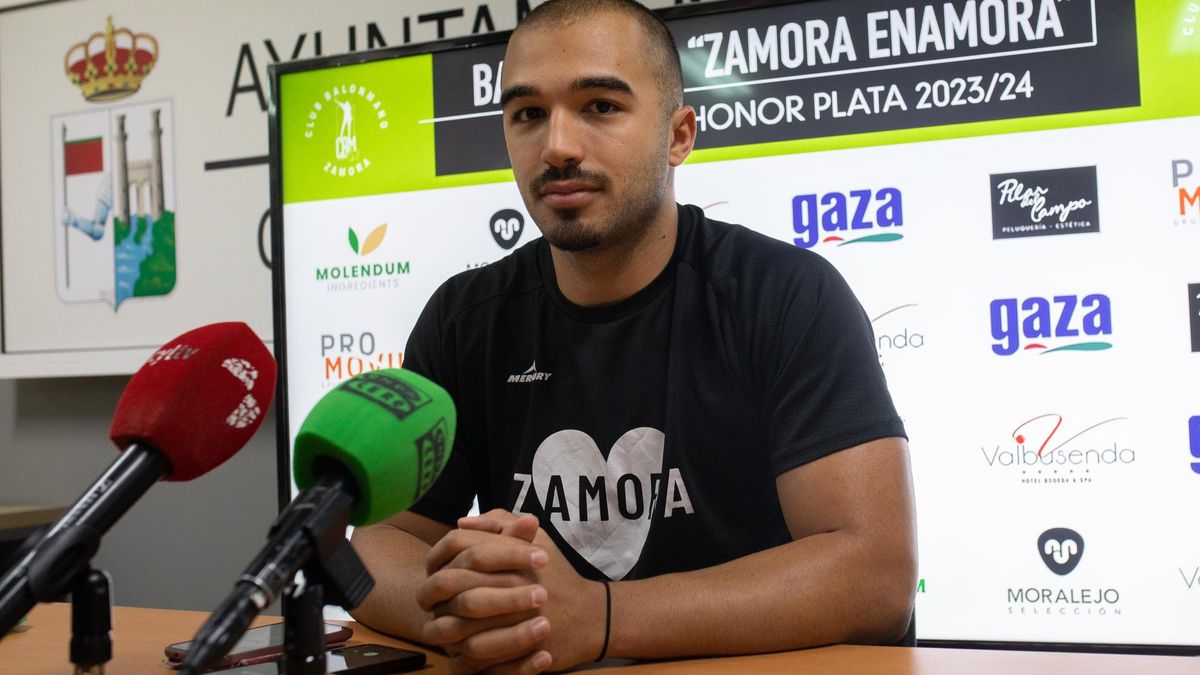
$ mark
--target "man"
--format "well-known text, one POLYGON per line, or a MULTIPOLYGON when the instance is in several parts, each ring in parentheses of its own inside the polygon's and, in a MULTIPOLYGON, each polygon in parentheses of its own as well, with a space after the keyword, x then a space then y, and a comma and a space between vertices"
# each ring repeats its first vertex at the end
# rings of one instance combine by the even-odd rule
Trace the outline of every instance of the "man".
POLYGON ((506 142, 522 198, 544 236, 496 264, 451 278, 430 300, 410 340, 405 364, 445 385, 459 406, 458 440, 440 482, 411 511, 355 533, 354 543, 376 579, 376 589, 354 616, 378 630, 445 647, 457 671, 541 672, 606 657, 644 658, 764 652, 846 641, 877 643, 898 640, 909 623, 916 576, 915 530, 907 448, 879 366, 869 323, 841 277, 820 257, 740 228, 707 220, 698 208, 674 204, 673 170, 689 156, 696 134, 695 112, 683 105, 679 60, 669 33, 653 14, 628 0, 553 0, 531 13, 512 35, 505 58, 502 99, 506 142), (485 516, 461 519, 477 495, 485 516))

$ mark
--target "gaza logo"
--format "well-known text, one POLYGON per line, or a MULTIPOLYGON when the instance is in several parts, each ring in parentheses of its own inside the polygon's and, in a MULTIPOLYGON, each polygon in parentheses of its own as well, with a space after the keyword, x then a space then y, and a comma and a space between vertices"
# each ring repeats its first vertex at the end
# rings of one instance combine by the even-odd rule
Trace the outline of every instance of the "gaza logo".
POLYGON ((1108 350, 1113 343, 1102 339, 1086 339, 1111 336, 1113 331, 1111 302, 1108 296, 1101 294, 1091 294, 1081 297, 1074 295, 1058 295, 1049 299, 1040 297, 995 299, 990 304, 991 335, 995 340, 991 350, 999 356, 1009 356, 1020 351, 1044 354, 1069 351, 1082 352, 1108 350))
POLYGON ((864 189, 851 190, 847 193, 836 191, 820 194, 813 193, 796 195, 792 201, 794 242, 797 247, 809 249, 820 243, 841 246, 864 243, 888 243, 903 239, 903 234, 895 230, 904 224, 902 192, 898 188, 887 187, 876 190, 864 189))

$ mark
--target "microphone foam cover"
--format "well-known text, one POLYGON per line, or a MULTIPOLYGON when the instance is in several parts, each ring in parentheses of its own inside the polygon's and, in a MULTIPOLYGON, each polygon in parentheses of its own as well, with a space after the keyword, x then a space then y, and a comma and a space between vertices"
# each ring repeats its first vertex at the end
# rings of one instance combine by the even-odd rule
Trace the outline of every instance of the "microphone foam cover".
POLYGON ((275 359, 247 324, 238 321, 206 325, 181 335, 157 350, 132 377, 119 400, 109 436, 121 450, 137 441, 161 451, 170 461, 173 470, 164 480, 185 481, 201 475, 220 465, 244 446, 262 423, 274 393, 276 373, 275 359))
POLYGON ((385 369, 364 373, 346 381, 322 397, 305 419, 296 438, 293 461, 295 482, 300 489, 307 489, 320 477, 323 467, 335 462, 348 470, 357 482, 359 497, 350 515, 351 524, 358 526, 374 523, 409 508, 433 485, 445 464, 453 443, 456 427, 456 409, 449 395, 441 386, 414 372, 400 369, 385 369))

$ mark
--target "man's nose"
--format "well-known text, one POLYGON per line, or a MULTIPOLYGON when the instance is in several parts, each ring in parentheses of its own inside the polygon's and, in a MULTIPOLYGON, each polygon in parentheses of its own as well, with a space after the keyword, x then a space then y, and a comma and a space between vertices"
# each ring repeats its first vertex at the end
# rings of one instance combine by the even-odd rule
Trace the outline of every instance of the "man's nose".
POLYGON ((583 160, 583 147, 579 122, 573 115, 563 111, 551 111, 547 124, 547 133, 542 155, 542 159, 544 163, 551 166, 560 167, 570 164, 579 165, 583 160))

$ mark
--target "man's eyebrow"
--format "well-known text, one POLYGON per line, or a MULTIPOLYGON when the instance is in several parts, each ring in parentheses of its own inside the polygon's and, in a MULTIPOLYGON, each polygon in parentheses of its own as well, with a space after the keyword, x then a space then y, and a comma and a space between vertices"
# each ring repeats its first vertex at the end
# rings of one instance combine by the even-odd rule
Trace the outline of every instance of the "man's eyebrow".
MULTIPOLYGON (((571 91, 582 91, 592 89, 604 89, 633 95, 632 87, 625 81, 615 76, 591 76, 575 79, 570 86, 571 91)), ((514 85, 503 92, 500 101, 501 108, 515 98, 539 95, 539 89, 529 85, 514 85)))
POLYGON ((591 89, 604 89, 626 93, 632 95, 633 93, 631 86, 625 81, 614 76, 590 76, 576 79, 570 86, 571 90, 576 91, 591 89))
POLYGON ((537 88, 527 85, 515 85, 505 90, 500 99, 500 105, 503 107, 514 98, 530 96, 536 96, 538 92, 537 88))

